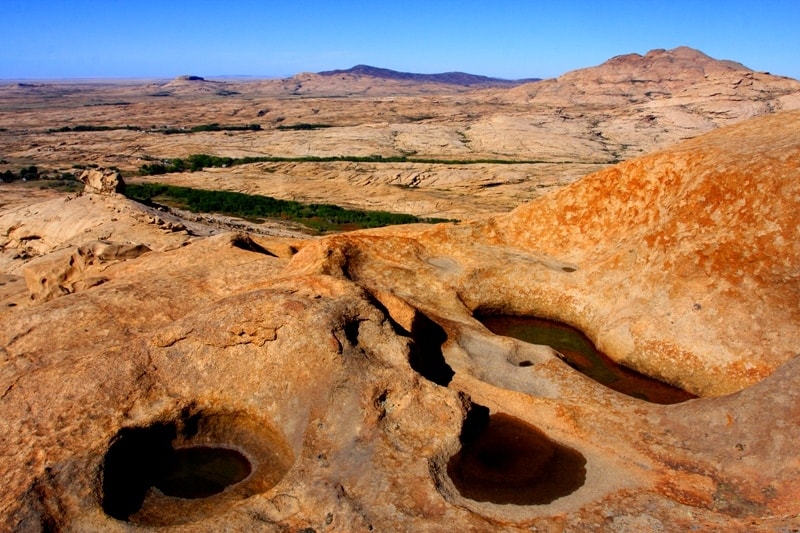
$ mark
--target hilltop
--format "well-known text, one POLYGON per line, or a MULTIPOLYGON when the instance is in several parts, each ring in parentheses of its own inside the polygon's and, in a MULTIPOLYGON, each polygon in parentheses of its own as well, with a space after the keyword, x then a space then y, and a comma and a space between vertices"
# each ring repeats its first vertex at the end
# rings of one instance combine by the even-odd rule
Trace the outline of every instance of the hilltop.
POLYGON ((426 74, 403 72, 365 65, 357 65, 349 69, 318 72, 319 75, 329 77, 363 76, 382 79, 412 81, 422 83, 436 83, 474 87, 491 87, 512 86, 535 81, 540 79, 509 80, 459 72, 451 72, 432 74, 426 74))
POLYGON ((756 72, 737 62, 712 58, 700 51, 687 47, 679 47, 671 50, 657 49, 642 55, 636 53, 617 56, 597 66, 572 71, 541 84, 532 84, 512 90, 518 97, 551 103, 571 102, 578 98, 589 98, 583 103, 609 105, 641 104, 645 102, 685 96, 685 91, 707 91, 706 97, 730 97, 742 82, 746 85, 761 84, 777 92, 787 91, 797 80, 756 72))

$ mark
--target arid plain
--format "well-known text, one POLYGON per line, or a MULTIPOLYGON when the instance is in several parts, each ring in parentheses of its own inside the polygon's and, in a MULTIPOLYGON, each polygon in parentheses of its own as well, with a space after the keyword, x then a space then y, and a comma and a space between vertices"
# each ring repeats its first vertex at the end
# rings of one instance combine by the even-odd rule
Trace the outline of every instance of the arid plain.
POLYGON ((2 157, 11 167, 32 164, 69 171, 72 165, 100 164, 133 173, 149 161, 204 153, 237 158, 269 155, 289 158, 374 155, 446 160, 500 160, 516 164, 453 165, 429 163, 372 164, 295 162, 251 165, 170 177, 170 182, 266 194, 274 197, 458 219, 503 212, 619 160, 630 159, 739 120, 800 105, 796 81, 756 72, 731 62, 716 61, 688 48, 639 56, 621 56, 596 67, 569 73, 557 79, 500 88, 397 80, 345 73, 335 76, 301 74, 289 79, 241 82, 205 81, 188 76, 160 83, 87 85, 15 84, 0 87, 2 157), (263 130, 164 135, 157 130, 194 127, 209 124, 228 126, 259 125, 263 130), (47 132, 77 126, 137 127, 145 131, 47 132), (292 130, 297 125, 319 126, 313 130, 292 130))
POLYGON ((169 80, 10 83, 0 86, 0 172, 34 166, 49 179, 0 184, 0 416, 1 530, 32 531, 458 531, 790 531, 800 523, 798 478, 800 310, 800 82, 679 48, 623 56, 549 80, 513 83, 482 79, 437 82, 366 68, 272 80, 207 80, 191 75, 169 80), (321 235, 282 220, 254 221, 141 204, 109 189, 78 193, 53 187, 64 174, 81 175, 90 187, 117 175, 130 184, 154 182, 454 220, 321 235), (613 361, 689 394, 677 403, 652 402, 588 378, 558 348, 499 335, 483 325, 489 317, 542 317, 577 327, 613 361), (173 495, 153 465, 187 449, 230 449, 244 458, 245 474, 210 495, 173 495), (261 160, 188 172, 141 176, 140 168, 196 154, 261 160))

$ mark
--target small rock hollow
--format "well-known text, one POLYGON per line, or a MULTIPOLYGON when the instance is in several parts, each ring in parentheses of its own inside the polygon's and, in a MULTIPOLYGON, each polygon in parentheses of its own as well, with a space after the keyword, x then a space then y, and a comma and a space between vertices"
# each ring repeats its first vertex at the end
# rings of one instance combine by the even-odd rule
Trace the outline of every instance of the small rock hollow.
POLYGON ((422 313, 417 313, 414 319, 410 333, 414 343, 410 346, 409 363, 414 370, 427 379, 441 386, 448 386, 455 373, 445 360, 442 350, 442 346, 447 339, 447 335, 443 328, 422 313))
POLYGON ((237 248, 243 250, 274 257, 278 257, 276 255, 252 240, 251 238, 244 235, 239 235, 232 240, 232 245, 237 248))
POLYGON ((281 480, 294 461, 293 454, 283 438, 266 421, 239 414, 218 414, 192 413, 187 410, 173 421, 157 422, 145 427, 122 428, 112 440, 102 462, 102 486, 101 505, 106 514, 116 519, 146 526, 161 526, 187 523, 207 517, 222 511, 237 501, 268 490, 281 480))
POLYGON ((104 465, 103 486, 103 509, 109 515, 120 520, 128 520, 130 515, 140 510, 150 487, 155 487, 165 495, 185 499, 205 498, 221 492, 227 487, 245 479, 253 468, 245 456, 236 450, 217 446, 202 446, 174 449, 172 443, 177 434, 174 424, 156 424, 146 428, 123 429, 106 454, 104 465))
POLYGON ((174 454, 172 443, 177 434, 175 425, 158 423, 145 428, 125 428, 121 430, 106 454, 103 469, 103 491, 102 506, 106 514, 120 520, 128 520, 129 516, 141 508, 148 490, 157 482, 164 472, 169 470, 174 454))
POLYGON ((622 393, 643 400, 660 404, 673 404, 683 402, 697 397, 688 392, 642 374, 616 363, 606 355, 598 350, 582 332, 568 325, 554 321, 539 318, 501 315, 488 315, 477 317, 489 330, 496 334, 515 338, 532 344, 547 345, 556 350, 571 367, 605 386, 622 393))
POLYGON ((241 481, 247 477, 252 470, 251 464, 246 457, 236 450, 222 447, 198 446, 197 447, 181 448, 175 450, 171 461, 161 477, 154 484, 164 495, 188 499, 205 498, 221 492, 227 487, 241 481))
POLYGON ((578 451, 555 442, 534 427, 512 416, 503 413, 491 414, 485 406, 473 405, 464 423, 461 437, 462 449, 450 459, 447 465, 447 474, 462 497, 476 501, 500 504, 529 505, 545 505, 574 492, 584 485, 586 477, 586 460, 578 451))

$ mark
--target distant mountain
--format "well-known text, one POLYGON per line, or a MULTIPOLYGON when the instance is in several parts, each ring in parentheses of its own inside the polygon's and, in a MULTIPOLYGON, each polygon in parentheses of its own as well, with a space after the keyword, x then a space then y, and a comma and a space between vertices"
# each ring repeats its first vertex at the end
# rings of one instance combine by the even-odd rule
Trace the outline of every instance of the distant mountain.
POLYGON ((713 58, 698 50, 684 46, 669 50, 655 49, 643 55, 635 53, 616 56, 597 66, 571 71, 559 77, 513 88, 507 95, 525 101, 534 100, 552 105, 592 104, 621 106, 671 98, 682 98, 681 104, 707 107, 727 102, 719 112, 737 116, 746 109, 734 112, 728 107, 738 107, 737 102, 749 102, 746 106, 751 114, 765 102, 777 99, 776 106, 782 106, 781 101, 798 90, 797 80, 754 71, 738 62, 713 58))
POLYGON ((538 81, 540 78, 530 78, 522 80, 510 80, 460 72, 451 72, 432 74, 426 74, 402 72, 365 65, 357 65, 349 69, 343 70, 335 70, 319 72, 318 75, 330 77, 346 75, 353 76, 363 76, 384 79, 425 83, 435 83, 464 86, 478 86, 489 87, 512 86, 538 81))
POLYGON ((651 50, 644 55, 633 53, 616 56, 597 66, 578 70, 564 75, 562 79, 567 77, 587 79, 598 81, 629 81, 633 83, 658 82, 680 86, 701 82, 710 75, 731 72, 754 72, 740 63, 728 60, 715 59, 698 50, 685 46, 681 46, 670 50, 660 49, 651 50))

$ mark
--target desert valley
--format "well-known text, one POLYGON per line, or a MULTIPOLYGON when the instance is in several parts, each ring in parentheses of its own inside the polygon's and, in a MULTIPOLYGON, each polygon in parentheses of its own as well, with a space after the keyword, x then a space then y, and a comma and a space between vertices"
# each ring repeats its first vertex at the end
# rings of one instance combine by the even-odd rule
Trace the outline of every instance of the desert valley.
POLYGON ((364 66, 276 79, 179 77, 171 80, 109 80, 0 83, 0 440, 0 530, 5 531, 528 531, 797 531, 800 526, 800 454, 800 328, 800 83, 684 47, 623 56, 552 79, 507 81, 458 73, 418 75, 364 66))

